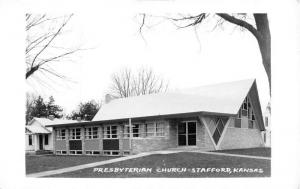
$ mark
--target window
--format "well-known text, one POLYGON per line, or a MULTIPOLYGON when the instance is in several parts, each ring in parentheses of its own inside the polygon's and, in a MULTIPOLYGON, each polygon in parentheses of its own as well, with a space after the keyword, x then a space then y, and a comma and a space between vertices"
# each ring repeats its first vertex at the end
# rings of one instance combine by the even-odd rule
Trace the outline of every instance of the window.
POLYGON ((112 151, 108 150, 110 151, 103 151, 103 155, 117 156, 121 154, 120 153, 119 151, 112 151))
POLYGON ((88 155, 100 155, 100 151, 95 151, 91 150, 89 151, 85 151, 85 154, 88 155))
POLYGON ((268 124, 268 117, 265 117, 265 125, 267 128, 268 124))
POLYGON ((133 137, 139 137, 140 135, 139 130, 140 132, 140 127, 139 126, 141 125, 135 124, 132 126, 133 137))
POLYGON ((241 108, 238 113, 238 118, 241 118, 241 108))
POLYGON ((223 121, 221 120, 223 119, 217 118, 215 122, 216 124, 216 128, 213 135, 213 138, 216 144, 218 144, 218 142, 221 136, 225 126, 224 125, 223 121))
POLYGON ((253 110, 252 109, 250 115, 248 119, 249 119, 248 126, 249 129, 253 129, 254 127, 255 118, 253 110))
POLYGON ((70 155, 77 155, 75 154, 79 155, 82 154, 82 150, 70 150, 69 153, 70 151, 70 155))
POLYGON ((248 108, 248 98, 246 97, 243 103, 242 109, 245 110, 249 109, 248 108))
POLYGON ((58 129, 56 132, 56 139, 59 140, 65 140, 66 138, 66 130, 64 129, 58 129))
POLYGON ((146 135, 147 137, 160 136, 164 136, 165 132, 164 131, 164 122, 158 122, 154 123, 147 123, 146 126, 146 135))
POLYGON ((124 128, 123 131, 123 137, 125 138, 129 138, 130 136, 130 129, 129 125, 126 125, 122 128, 124 128))
POLYGON ((156 136, 164 136, 164 122, 159 122, 157 123, 156 124, 156 136))
POLYGON ((156 136, 156 124, 154 123, 148 123, 145 125, 146 129, 146 135, 147 137, 151 137, 156 136))
POLYGON ((44 138, 44 145, 48 145, 48 134, 46 134, 44 138))
MULTIPOLYGON (((140 137, 140 134, 139 129, 140 131, 139 127, 139 124, 133 124, 132 127, 132 137, 140 137)), ((129 138, 130 136, 130 127, 129 125, 125 125, 124 128, 123 133, 123 137, 125 138, 129 138)))
POLYGON ((70 129, 70 132, 69 139, 74 140, 80 140, 81 138, 81 128, 72 128, 74 129, 70 129))
POLYGON ((30 146, 32 146, 32 142, 33 144, 32 140, 33 142, 32 138, 33 140, 32 135, 28 135, 29 143, 30 146))
POLYGON ((56 155, 68 154, 67 153, 66 151, 63 151, 59 150, 61 151, 56 151, 56 155))
POLYGON ((105 126, 103 131, 104 133, 104 137, 105 139, 114 138, 118 138, 117 131, 117 126, 105 126))
POLYGON ((98 131, 98 127, 87 127, 89 128, 85 128, 85 139, 95 139, 99 138, 98 131))

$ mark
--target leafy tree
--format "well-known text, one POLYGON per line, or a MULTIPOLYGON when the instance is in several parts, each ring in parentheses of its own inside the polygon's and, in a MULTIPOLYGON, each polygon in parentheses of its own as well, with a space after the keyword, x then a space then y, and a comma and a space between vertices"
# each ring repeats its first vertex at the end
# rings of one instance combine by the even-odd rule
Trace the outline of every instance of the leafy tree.
POLYGON ((47 107, 45 103, 43 98, 41 96, 37 96, 39 97, 34 101, 33 109, 31 113, 31 116, 34 117, 47 117, 47 107))
POLYGON ((74 111, 68 116, 66 116, 70 119, 76 120, 79 116, 81 119, 82 120, 91 121, 96 114, 99 110, 101 106, 102 105, 98 103, 94 100, 90 100, 90 101, 84 103, 80 103, 78 106, 78 110, 74 111))
POLYGON ((47 102, 45 102, 43 98, 40 96, 39 96, 36 98, 30 98, 30 95, 27 95, 26 110, 26 124, 34 117, 39 117, 37 118, 44 117, 48 117, 51 115, 52 115, 56 118, 60 118, 62 117, 61 112, 62 112, 62 108, 54 103, 56 102, 52 96, 49 97, 49 101, 47 102))
POLYGON ((61 107, 55 104, 55 101, 52 95, 51 97, 50 95, 48 103, 46 104, 47 110, 47 115, 52 115, 56 118, 60 118, 62 117, 61 112, 63 111, 61 107))

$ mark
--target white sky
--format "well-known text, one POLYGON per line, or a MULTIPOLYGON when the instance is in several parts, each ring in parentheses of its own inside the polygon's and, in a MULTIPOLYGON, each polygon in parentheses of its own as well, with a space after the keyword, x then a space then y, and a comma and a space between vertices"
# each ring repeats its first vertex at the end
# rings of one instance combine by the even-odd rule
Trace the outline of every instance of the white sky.
MULTIPOLYGON (((58 81, 59 85, 54 82, 48 81, 53 88, 48 89, 37 84, 32 79, 28 80, 28 91, 35 91, 46 98, 52 94, 57 103, 64 108, 67 114, 76 108, 79 103, 94 99, 100 102, 109 89, 111 74, 126 66, 134 69, 143 66, 151 67, 158 74, 170 83, 169 89, 199 86, 206 84, 245 79, 250 78, 256 78, 263 111, 269 100, 267 78, 261 62, 261 57, 256 40, 248 31, 233 30, 230 25, 226 25, 224 30, 218 29, 212 32, 213 25, 208 20, 197 28, 199 41, 197 41, 194 28, 178 29, 170 22, 159 18, 147 17, 144 32, 145 43, 138 32, 140 20, 136 17, 138 12, 121 9, 112 14, 109 9, 100 7, 97 12, 79 12, 75 14, 67 28, 66 38, 61 38, 60 42, 66 45, 74 45, 81 44, 90 50, 82 51, 73 58, 74 62, 61 62, 55 66, 56 71, 60 72, 72 79, 77 84, 58 81), (150 28, 146 27, 156 25, 150 28)), ((154 13, 153 15, 163 15, 154 13)))

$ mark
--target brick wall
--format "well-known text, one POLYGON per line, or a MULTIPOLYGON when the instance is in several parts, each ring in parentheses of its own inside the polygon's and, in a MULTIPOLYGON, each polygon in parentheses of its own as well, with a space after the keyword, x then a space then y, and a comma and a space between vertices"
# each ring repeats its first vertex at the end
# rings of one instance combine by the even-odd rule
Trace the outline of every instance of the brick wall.
POLYGON ((67 147, 66 140, 56 140, 55 138, 55 150, 59 150, 57 151, 62 150, 67 150, 67 147))
POLYGON ((219 149, 229 149, 244 148, 263 147, 263 141, 261 136, 260 131, 257 127, 253 129, 249 129, 242 125, 242 128, 235 128, 234 125, 234 121, 231 121, 229 126, 224 134, 225 134, 223 139, 220 144, 219 149))
POLYGON ((132 141, 132 153, 135 154, 142 152, 153 151, 159 150, 163 150, 172 147, 174 147, 177 141, 175 133, 177 133, 177 128, 173 126, 175 124, 168 121, 164 121, 165 125, 165 135, 162 137, 151 137, 137 138, 133 138, 132 141))
POLYGON ((102 150, 102 146, 100 146, 100 140, 98 139, 91 139, 87 140, 84 140, 84 147, 85 151, 89 151, 92 150, 97 151, 102 150))

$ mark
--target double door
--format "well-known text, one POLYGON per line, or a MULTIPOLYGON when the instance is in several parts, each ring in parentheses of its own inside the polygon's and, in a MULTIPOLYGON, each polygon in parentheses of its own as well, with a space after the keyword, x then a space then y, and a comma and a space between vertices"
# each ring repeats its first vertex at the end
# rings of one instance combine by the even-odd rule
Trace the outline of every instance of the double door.
POLYGON ((178 145, 181 146, 195 146, 196 144, 196 121, 187 121, 183 122, 180 122, 178 125, 178 145))

